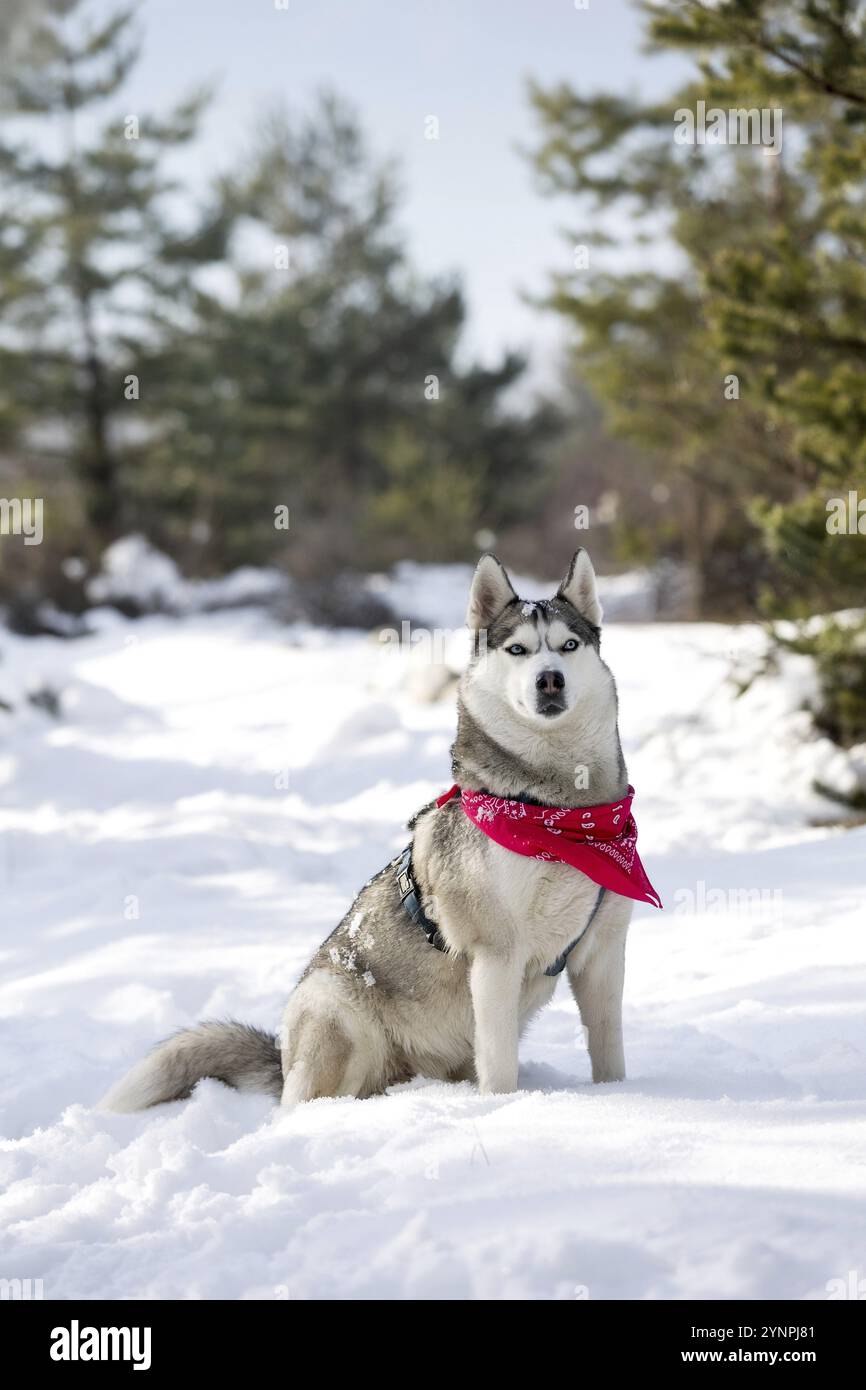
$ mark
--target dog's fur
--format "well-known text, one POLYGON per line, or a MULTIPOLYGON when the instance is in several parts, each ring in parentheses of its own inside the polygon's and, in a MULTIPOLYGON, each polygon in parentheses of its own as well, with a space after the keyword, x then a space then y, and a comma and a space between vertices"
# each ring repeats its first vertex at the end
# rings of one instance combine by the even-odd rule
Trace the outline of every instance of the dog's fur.
MULTIPOLYGON (((287 1105, 328 1096, 368 1097, 419 1074, 433 1079, 475 1079, 483 1093, 510 1092, 517 1087, 519 1035, 554 992, 556 980, 544 973, 587 923, 598 894, 597 885, 570 865, 539 861, 508 850, 486 837, 453 800, 442 807, 426 806, 413 820, 412 864, 424 907, 449 949, 435 950, 402 908, 392 861, 363 888, 345 917, 314 955, 289 1000, 279 1040, 245 1024, 205 1022, 163 1042, 110 1091, 103 1104, 115 1110, 133 1110, 188 1096, 200 1078, 214 1077, 242 1090, 264 1090, 287 1105)), ((544 804, 574 806, 612 802, 626 794, 627 778, 617 730, 617 704, 613 678, 599 655, 601 609, 587 552, 578 551, 554 599, 527 604, 518 599, 500 561, 488 554, 479 561, 470 593, 467 622, 475 637, 475 654, 460 683, 452 775, 459 786, 544 804)), ((568 956, 567 973, 586 1032, 594 1082, 612 1082, 624 1078, 621 1014, 625 943, 632 902, 608 891, 590 929, 568 956)))

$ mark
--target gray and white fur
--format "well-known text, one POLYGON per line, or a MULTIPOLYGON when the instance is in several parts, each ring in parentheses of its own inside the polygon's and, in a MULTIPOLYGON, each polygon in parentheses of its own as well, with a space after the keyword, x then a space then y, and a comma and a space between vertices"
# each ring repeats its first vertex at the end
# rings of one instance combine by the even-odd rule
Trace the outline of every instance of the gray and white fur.
MULTIPOLYGON (((365 885, 338 926, 315 953, 288 1001, 278 1038, 235 1022, 204 1022, 161 1043, 108 1093, 102 1105, 125 1112, 188 1096, 200 1078, 215 1078, 239 1089, 268 1092, 287 1106, 325 1096, 369 1097, 418 1074, 439 1080, 475 1080, 483 1094, 510 1092, 517 1088, 519 1035, 554 993, 556 980, 544 973, 587 923, 598 896, 597 885, 572 866, 525 857, 498 845, 468 819, 456 798, 441 808, 428 804, 412 820, 412 868, 427 916, 436 923, 448 950, 435 950, 402 907, 392 861, 365 885)), ((461 787, 558 807, 609 803, 625 795, 628 781, 618 736, 616 686, 599 653, 601 611, 590 557, 580 549, 553 599, 523 603, 495 555, 483 555, 473 577, 467 615, 476 650, 459 687, 457 736, 452 748, 453 778, 461 787)), ((568 955, 566 970, 587 1036, 594 1082, 624 1079, 621 1013, 626 935, 633 902, 607 891, 590 929, 568 955)))

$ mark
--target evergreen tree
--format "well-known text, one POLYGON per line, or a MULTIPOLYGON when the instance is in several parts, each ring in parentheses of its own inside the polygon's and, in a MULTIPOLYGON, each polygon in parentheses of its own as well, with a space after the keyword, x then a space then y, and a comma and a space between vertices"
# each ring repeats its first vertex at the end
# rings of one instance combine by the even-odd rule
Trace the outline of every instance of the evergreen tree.
POLYGON ((286 561, 296 574, 316 575, 336 563, 377 566, 406 555, 439 559, 471 554, 477 529, 505 527, 526 506, 545 477, 546 447, 557 426, 548 407, 511 410, 503 402, 524 371, 523 360, 508 354, 497 367, 458 366, 455 358, 466 309, 455 282, 423 280, 414 273, 395 229, 397 194, 394 173, 368 156, 354 113, 328 95, 304 119, 274 113, 258 130, 244 176, 224 182, 222 192, 229 214, 243 216, 247 234, 233 260, 235 292, 220 301, 198 298, 194 329, 148 365, 148 379, 162 383, 166 416, 177 420, 150 452, 150 468, 162 483, 143 473, 149 524, 174 549, 189 530, 203 538, 199 563, 218 570, 228 563, 286 561), (274 507, 289 507, 291 535, 274 530, 274 507))
POLYGON ((509 525, 542 484, 556 420, 549 407, 510 408, 507 397, 523 376, 524 362, 513 354, 491 367, 457 361, 465 307, 455 281, 423 279, 413 271, 395 224, 397 193, 394 171, 369 158, 354 115, 333 98, 323 98, 305 120, 274 114, 259 126, 236 174, 213 182, 204 209, 177 220, 189 197, 170 174, 170 155, 193 141, 205 98, 200 92, 164 119, 118 107, 139 47, 131 9, 89 25, 87 0, 44 0, 16 33, 16 61, 0 73, 8 119, 0 147, 0 442, 47 491, 51 540, 29 564, 31 571, 73 549, 95 552, 126 529, 142 530, 190 571, 212 573, 237 563, 282 563, 302 577, 341 565, 379 566, 407 554, 441 559, 473 552, 476 531, 509 525), (275 509, 288 510, 290 535, 275 525, 275 509))
MULTIPOLYGON (((618 96, 583 96, 564 88, 533 92, 543 134, 536 161, 552 187, 577 193, 601 226, 606 209, 616 205, 635 210, 641 227, 668 233, 678 253, 674 271, 585 276, 556 286, 553 303, 580 326, 583 337, 579 357, 620 428, 655 444, 676 488, 684 486, 695 500, 693 523, 682 524, 683 549, 695 535, 705 581, 722 556, 732 574, 745 539, 755 557, 765 611, 797 615, 862 602, 866 584, 866 539, 828 531, 828 502, 852 490, 866 497, 866 340, 866 206, 863 172, 866 149, 866 31, 862 6, 850 0, 661 0, 644 6, 650 48, 675 49, 695 58, 696 76, 668 99, 650 104, 618 96), (698 100, 723 111, 782 110, 782 149, 770 155, 754 145, 678 144, 673 137, 677 112, 696 112, 698 100), (725 378, 736 378, 736 398, 726 399, 725 378)), ((866 708, 845 722, 846 739, 866 731, 866 708)), ((718 598, 718 576, 705 597, 718 598)))
POLYGON ((0 143, 0 342, 5 390, 0 401, 0 428, 39 424, 20 440, 20 451, 45 463, 53 457, 69 463, 80 483, 89 535, 101 545, 130 520, 123 503, 138 452, 133 411, 142 354, 153 335, 154 319, 169 311, 179 321, 190 299, 194 269, 222 258, 229 224, 224 210, 202 216, 195 226, 176 227, 165 209, 177 185, 166 171, 166 155, 193 139, 205 96, 199 92, 164 119, 118 110, 106 118, 105 105, 118 96, 139 52, 131 6, 98 23, 89 23, 87 0, 58 0, 36 9, 1 77, 7 129, 0 143))

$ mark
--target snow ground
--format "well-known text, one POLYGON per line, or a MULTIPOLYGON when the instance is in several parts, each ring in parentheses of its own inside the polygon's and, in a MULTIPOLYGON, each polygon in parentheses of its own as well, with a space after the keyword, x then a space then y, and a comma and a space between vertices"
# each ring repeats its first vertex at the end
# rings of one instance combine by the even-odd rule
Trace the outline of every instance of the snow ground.
POLYGON ((831 756, 828 744, 804 741, 800 666, 735 700, 726 679, 732 659, 756 652, 761 636, 752 628, 611 625, 604 652, 619 681, 621 721, 646 866, 667 910, 636 906, 629 946, 626 994, 627 1082, 593 1089, 577 1015, 565 983, 523 1044, 519 1093, 485 1100, 470 1087, 416 1081, 378 1099, 320 1101, 284 1116, 264 1099, 203 1082, 191 1101, 139 1116, 106 1116, 91 1107, 109 1084, 158 1037, 199 1017, 232 1015, 273 1028, 311 948, 332 928, 359 885, 404 843, 404 820, 447 784, 454 699, 419 704, 407 683, 408 658, 363 635, 281 627, 248 611, 130 622, 103 614, 96 635, 73 642, 0 636, 0 696, 46 682, 62 691, 62 720, 26 706, 0 718, 0 819, 4 910, 0 946, 0 1278, 43 1278, 46 1298, 826 1298, 828 1280, 866 1271, 866 957, 863 898, 866 833, 809 826, 831 809, 808 790, 831 756))

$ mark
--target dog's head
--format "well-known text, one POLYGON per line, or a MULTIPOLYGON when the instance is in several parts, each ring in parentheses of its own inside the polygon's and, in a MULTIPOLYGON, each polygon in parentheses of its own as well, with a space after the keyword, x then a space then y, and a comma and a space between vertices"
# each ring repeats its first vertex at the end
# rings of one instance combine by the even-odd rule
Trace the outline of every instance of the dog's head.
POLYGON ((502 564, 492 553, 481 557, 472 580, 466 623, 476 636, 476 656, 466 679, 475 693, 503 698, 517 716, 539 727, 554 724, 578 705, 605 688, 610 678, 599 654, 600 625, 602 618, 594 571, 586 550, 577 550, 568 572, 553 598, 525 602, 518 597, 502 564))

